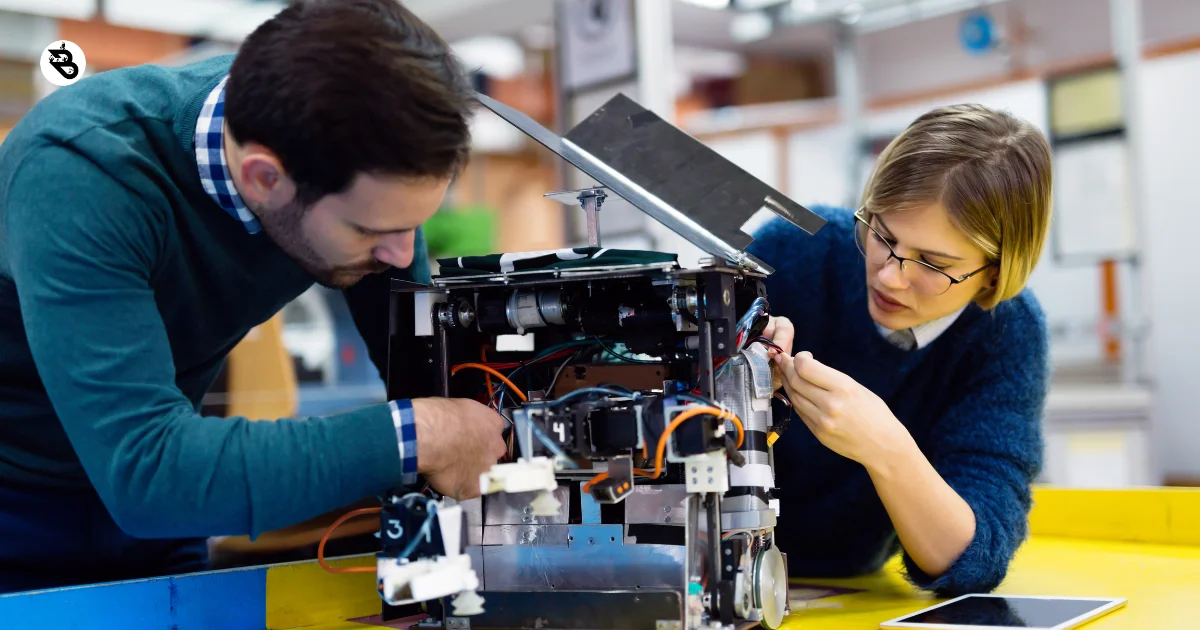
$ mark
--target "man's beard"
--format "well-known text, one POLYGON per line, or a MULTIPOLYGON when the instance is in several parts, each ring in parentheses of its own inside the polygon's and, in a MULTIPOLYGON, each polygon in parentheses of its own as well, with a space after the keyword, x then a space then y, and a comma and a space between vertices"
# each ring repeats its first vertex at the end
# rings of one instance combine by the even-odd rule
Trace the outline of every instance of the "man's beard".
POLYGON ((275 211, 269 211, 257 213, 264 230, 271 239, 308 274, 313 277, 315 282, 327 288, 339 290, 351 287, 368 274, 381 272, 389 269, 390 265, 374 260, 365 263, 337 266, 331 265, 315 251, 310 241, 303 232, 302 221, 307 209, 293 204, 275 211))

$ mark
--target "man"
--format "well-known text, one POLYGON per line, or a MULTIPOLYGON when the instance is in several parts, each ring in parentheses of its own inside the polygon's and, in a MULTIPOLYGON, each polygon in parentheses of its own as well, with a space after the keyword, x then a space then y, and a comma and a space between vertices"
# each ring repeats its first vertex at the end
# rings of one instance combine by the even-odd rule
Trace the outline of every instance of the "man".
MULTIPOLYGON (((473 92, 442 39, 394 0, 296 2, 257 29, 236 55, 177 68, 146 66, 103 73, 51 94, 21 121, 0 147, 0 592, 175 573, 204 568, 206 537, 260 533, 297 523, 424 477, 439 491, 462 498, 478 494, 478 476, 504 453, 501 417, 475 401, 438 399, 393 401, 330 417, 258 421, 200 416, 198 408, 228 353, 250 331, 316 282, 345 291, 360 330, 371 344, 385 337, 388 276, 429 281, 419 226, 435 212, 469 148, 468 118, 473 92)), ((387 358, 372 356, 382 371, 387 358)))

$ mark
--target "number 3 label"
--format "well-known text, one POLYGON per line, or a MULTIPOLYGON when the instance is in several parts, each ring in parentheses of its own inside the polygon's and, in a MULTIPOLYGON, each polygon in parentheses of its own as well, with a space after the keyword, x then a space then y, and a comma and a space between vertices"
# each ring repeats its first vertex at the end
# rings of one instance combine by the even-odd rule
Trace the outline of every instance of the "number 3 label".
POLYGON ((403 529, 399 520, 397 519, 388 519, 389 528, 386 533, 391 539, 400 539, 403 534, 403 529))

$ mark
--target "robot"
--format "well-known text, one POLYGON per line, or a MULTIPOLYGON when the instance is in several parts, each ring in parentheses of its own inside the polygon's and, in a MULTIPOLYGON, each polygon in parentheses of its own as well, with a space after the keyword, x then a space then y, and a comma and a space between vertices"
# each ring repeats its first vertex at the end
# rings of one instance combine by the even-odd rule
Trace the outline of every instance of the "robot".
POLYGON ((448 396, 484 399, 507 420, 508 454, 480 478, 481 498, 461 503, 428 490, 386 496, 380 521, 377 583, 388 619, 416 609, 427 615, 422 628, 647 628, 659 630, 778 628, 788 613, 787 559, 776 544, 774 530, 781 507, 774 497, 773 445, 792 415, 773 387, 770 354, 779 349, 761 335, 771 312, 763 281, 774 269, 745 252, 754 223, 778 215, 812 235, 824 221, 621 94, 616 96, 562 138, 484 94, 480 102, 598 182, 594 187, 547 195, 585 210, 590 247, 551 252, 483 257, 443 271, 429 286, 394 281, 391 289, 388 397, 448 396), (674 255, 600 248, 597 214, 606 203, 630 203, 712 255, 694 269, 683 269, 674 255))

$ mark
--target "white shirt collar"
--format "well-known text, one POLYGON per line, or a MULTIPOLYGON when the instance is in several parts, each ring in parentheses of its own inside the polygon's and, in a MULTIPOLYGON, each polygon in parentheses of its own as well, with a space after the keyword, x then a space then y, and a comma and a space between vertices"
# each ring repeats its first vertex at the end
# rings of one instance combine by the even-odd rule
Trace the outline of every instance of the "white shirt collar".
MULTIPOLYGON (((935 320, 918 325, 908 329, 916 343, 916 349, 924 348, 934 341, 952 325, 967 307, 965 306, 955 312, 935 320)), ((881 335, 892 341, 892 336, 895 331, 876 323, 877 328, 881 335)))

